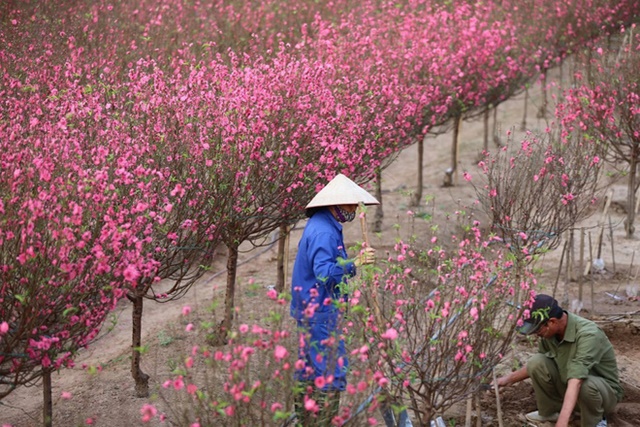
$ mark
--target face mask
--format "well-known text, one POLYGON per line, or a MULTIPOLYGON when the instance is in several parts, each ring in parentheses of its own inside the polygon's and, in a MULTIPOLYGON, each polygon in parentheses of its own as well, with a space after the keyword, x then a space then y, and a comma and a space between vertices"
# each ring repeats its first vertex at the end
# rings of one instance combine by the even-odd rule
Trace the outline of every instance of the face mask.
POLYGON ((337 219, 340 223, 349 222, 353 221, 355 219, 356 213, 355 211, 351 212, 349 212, 345 210, 338 206, 337 205, 335 210, 337 218, 337 219))

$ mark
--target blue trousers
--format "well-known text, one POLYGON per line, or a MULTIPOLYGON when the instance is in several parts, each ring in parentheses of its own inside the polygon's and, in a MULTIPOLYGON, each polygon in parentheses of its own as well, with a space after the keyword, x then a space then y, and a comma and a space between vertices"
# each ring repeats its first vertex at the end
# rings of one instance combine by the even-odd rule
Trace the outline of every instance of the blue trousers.
POLYGON ((322 391, 344 391, 346 387, 346 376, 348 369, 348 361, 344 342, 340 337, 339 326, 340 316, 334 315, 317 318, 297 320, 299 332, 304 335, 304 345, 299 345, 299 359, 304 361, 305 368, 295 371, 295 379, 299 381, 313 381, 318 377, 327 377, 333 374, 333 382, 320 387, 322 391))

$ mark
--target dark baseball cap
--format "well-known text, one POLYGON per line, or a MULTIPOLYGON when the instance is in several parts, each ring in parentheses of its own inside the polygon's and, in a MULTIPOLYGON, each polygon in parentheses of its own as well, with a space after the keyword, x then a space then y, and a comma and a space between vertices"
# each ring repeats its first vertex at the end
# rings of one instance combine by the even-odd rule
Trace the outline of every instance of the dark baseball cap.
POLYGON ((529 335, 536 333, 550 318, 557 318, 561 317, 563 310, 555 299, 551 296, 543 294, 538 294, 529 310, 529 317, 525 319, 523 325, 519 329, 520 334, 529 335))

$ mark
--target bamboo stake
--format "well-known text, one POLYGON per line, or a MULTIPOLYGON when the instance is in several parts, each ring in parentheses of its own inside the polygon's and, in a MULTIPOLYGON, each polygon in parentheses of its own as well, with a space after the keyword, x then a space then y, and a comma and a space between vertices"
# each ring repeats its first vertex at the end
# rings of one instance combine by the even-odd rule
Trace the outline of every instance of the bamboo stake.
POLYGON ((569 232, 570 234, 569 253, 570 257, 568 258, 569 262, 569 274, 568 281, 572 283, 575 279, 575 271, 574 273, 575 265, 575 231, 572 227, 569 232))
POLYGON ((472 427, 472 415, 473 401, 473 397, 469 397, 467 400, 466 410, 465 423, 465 427, 472 427))
POLYGON ((578 298, 581 303, 583 299, 583 280, 584 276, 582 273, 584 270, 584 247, 585 243, 584 234, 584 228, 580 228, 580 257, 579 264, 578 287, 578 298))
MULTIPOLYGON (((377 327, 383 327, 382 318, 378 301, 377 290, 376 286, 371 286, 371 290, 372 304, 374 312, 374 316, 376 323, 377 327)), ((366 216, 366 212, 363 210, 360 216, 360 220, 362 236, 363 237, 364 247, 370 247, 369 242, 367 230, 366 216)))
MULTIPOLYGON (((593 313, 594 309, 594 287, 593 280, 590 281, 591 297, 591 313, 593 313)), ((592 245, 591 232, 589 232, 589 242, 590 256, 590 260, 589 265, 592 265, 593 261, 593 254, 592 245)))
MULTIPOLYGON (((629 274, 628 278, 632 277, 631 276, 633 265, 635 254, 635 249, 632 253, 632 255, 629 268, 629 274)), ((614 296, 618 296, 618 293, 621 283, 619 283, 614 293, 614 296)), ((635 277, 634 275, 633 280, 635 283, 635 277)))
POLYGON ((284 282, 285 288, 287 285, 287 276, 289 269, 289 259, 290 241, 290 237, 291 231, 293 227, 291 227, 291 229, 288 225, 286 228, 287 232, 285 240, 284 267, 284 282))
POLYGON ((598 247, 597 258, 600 259, 601 257, 602 241, 603 239, 605 219, 613 196, 613 191, 612 189, 606 197, 606 201, 605 204, 600 221, 599 220, 600 232, 598 242, 598 247))
POLYGON ((612 253, 612 263, 613 273, 615 276, 616 270, 615 251, 613 229, 611 217, 609 214, 609 235, 611 243, 612 253))
POLYGON ((565 241, 563 247, 560 263, 556 277, 556 279, 554 285, 552 297, 556 298, 556 293, 559 280, 559 278, 561 274, 563 263, 564 257, 565 259, 565 254, 567 247, 567 241, 565 241))
POLYGON ((495 369, 492 370, 493 375, 494 389, 496 397, 497 412, 498 420, 499 427, 503 427, 502 411, 501 406, 499 390, 496 373, 495 374, 495 369))

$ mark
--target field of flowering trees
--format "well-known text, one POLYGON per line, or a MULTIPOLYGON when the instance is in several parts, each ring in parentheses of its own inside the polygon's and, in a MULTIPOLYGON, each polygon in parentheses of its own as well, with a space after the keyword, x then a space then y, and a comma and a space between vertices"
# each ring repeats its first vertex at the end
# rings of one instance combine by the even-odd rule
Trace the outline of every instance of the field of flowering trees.
MULTIPOLYGON (((447 185, 455 187, 458 174, 470 183, 483 223, 461 208, 439 224, 419 196, 412 208, 429 226, 419 234, 387 232, 381 262, 363 270, 352 285, 348 321, 343 325, 354 366, 337 425, 383 423, 380 414, 408 410, 417 425, 426 425, 449 408, 477 394, 512 347, 516 321, 539 283, 534 265, 540 255, 561 245, 563 234, 592 213, 601 195, 603 176, 616 169, 628 181, 627 207, 636 206, 637 164, 640 159, 640 39, 634 22, 640 14, 640 1, 595 0, 455 2, 416 0, 213 2, 164 0, 100 2, 3 2, 0 9, 0 424, 3 399, 34 383, 43 391, 42 419, 24 423, 53 425, 56 381, 105 330, 115 310, 130 307, 130 380, 140 409, 132 423, 165 421, 177 425, 282 425, 292 420, 292 370, 296 365, 296 335, 287 317, 286 257, 281 252, 274 266, 285 272, 273 289, 256 291, 265 295, 254 324, 240 323, 238 265, 244 249, 263 246, 278 229, 281 242, 304 215, 304 206, 327 181, 340 172, 380 193, 383 173, 401 152, 490 113, 534 88, 543 88, 538 117, 547 117, 549 126, 484 155, 477 170, 458 170, 459 142, 447 143, 453 159, 447 185), (187 297, 220 266, 227 280, 207 312, 185 326, 192 334, 182 357, 172 363, 169 380, 142 370, 149 350, 142 333, 146 307, 187 297), (561 68, 571 83, 552 94, 546 90, 550 73, 561 68)), ((635 210, 627 208, 625 236, 633 238, 635 210)), ((193 314, 185 304, 184 319, 193 314)))

